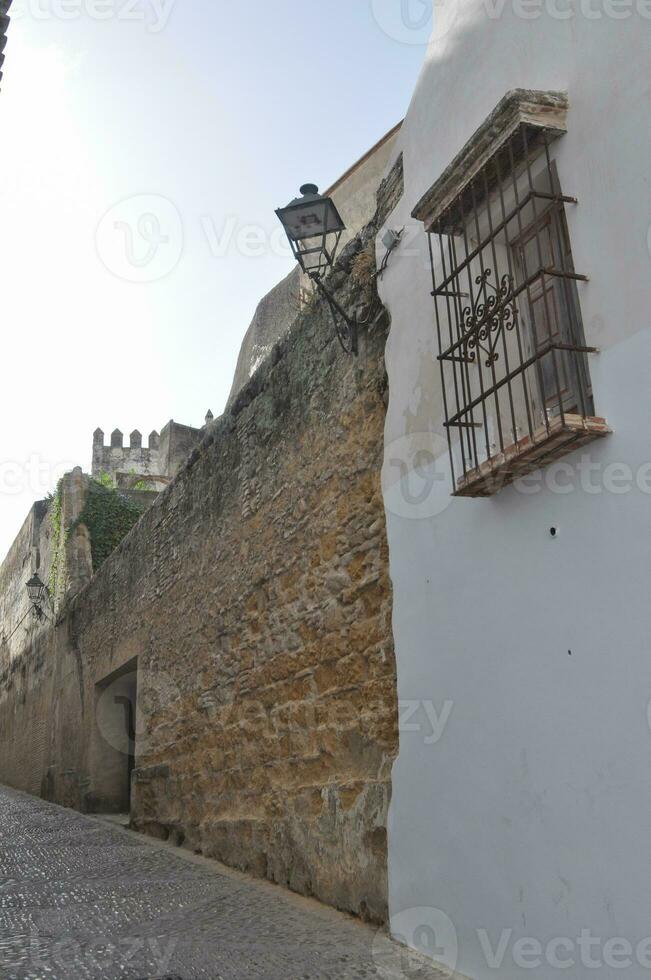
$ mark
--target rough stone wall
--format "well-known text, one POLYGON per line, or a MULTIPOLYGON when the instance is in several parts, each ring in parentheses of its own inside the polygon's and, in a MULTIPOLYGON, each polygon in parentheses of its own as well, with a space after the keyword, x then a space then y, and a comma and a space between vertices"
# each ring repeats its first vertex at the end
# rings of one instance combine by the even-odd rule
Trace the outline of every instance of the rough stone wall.
POLYGON ((316 300, 241 393, 229 413, 213 424, 175 481, 157 500, 49 633, 25 652, 0 681, 0 780, 81 809, 117 809, 120 789, 111 790, 106 731, 98 721, 99 707, 125 686, 125 672, 137 671, 138 702, 132 818, 137 829, 162 836, 379 922, 386 914, 386 823, 392 763, 397 751, 397 713, 386 536, 380 482, 385 404, 384 349, 387 323, 369 288, 374 228, 350 248, 330 280, 344 306, 366 309, 359 359, 348 357, 339 348, 327 310, 316 300))
MULTIPOLYGON (((52 754, 50 743, 53 726, 57 726, 62 717, 59 710, 66 704, 56 705, 57 691, 55 683, 55 652, 52 631, 32 631, 27 648, 23 646, 23 656, 3 663, 0 674, 0 781, 36 795, 45 795, 48 760, 52 754)), ((79 717, 79 709, 76 705, 74 717, 79 717)))
POLYGON ((29 610, 29 605, 26 587, 27 581, 40 566, 41 541, 46 533, 48 506, 47 501, 38 501, 31 509, 21 529, 0 568, 0 669, 24 648, 25 632, 32 624, 24 619, 29 610))
POLYGON ((302 279, 300 270, 298 265, 260 301, 241 345, 228 404, 230 406, 239 392, 269 354, 279 339, 283 335, 300 312, 302 279))
POLYGON ((159 458, 160 473, 172 479, 179 471, 201 438, 203 433, 199 429, 177 423, 172 420, 160 431, 159 458))
POLYGON ((112 491, 98 485, 78 467, 63 477, 53 497, 35 503, 0 568, 0 673, 47 627, 47 620, 39 621, 32 613, 26 587, 29 578, 36 572, 49 590, 50 598, 45 610, 48 616, 55 616, 68 600, 87 585, 103 560, 157 497, 157 492, 141 490, 112 491))

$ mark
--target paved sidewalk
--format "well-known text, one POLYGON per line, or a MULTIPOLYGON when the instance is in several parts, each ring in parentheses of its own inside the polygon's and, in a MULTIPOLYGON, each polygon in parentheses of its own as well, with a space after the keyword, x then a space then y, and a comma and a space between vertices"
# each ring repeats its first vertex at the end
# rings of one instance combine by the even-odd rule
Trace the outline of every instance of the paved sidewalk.
POLYGON ((4 980, 136 980, 156 978, 183 980, 359 980, 374 977, 390 980, 444 980, 447 974, 424 965, 373 929, 320 904, 228 870, 218 864, 180 852, 111 825, 0 787, 0 977, 4 980))

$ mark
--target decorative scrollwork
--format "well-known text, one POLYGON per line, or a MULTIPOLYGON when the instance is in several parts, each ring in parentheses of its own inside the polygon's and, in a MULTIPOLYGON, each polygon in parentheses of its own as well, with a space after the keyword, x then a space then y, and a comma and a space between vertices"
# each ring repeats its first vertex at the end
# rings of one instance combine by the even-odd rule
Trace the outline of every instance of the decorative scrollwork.
POLYGON ((493 274, 491 269, 487 269, 475 278, 476 285, 480 287, 473 306, 467 306, 462 312, 462 322, 464 335, 467 339, 466 348, 468 359, 474 361, 480 349, 486 356, 485 367, 490 367, 500 358, 497 345, 503 330, 512 331, 517 324, 518 314, 514 296, 514 281, 512 276, 505 274, 496 287, 490 280, 493 274))

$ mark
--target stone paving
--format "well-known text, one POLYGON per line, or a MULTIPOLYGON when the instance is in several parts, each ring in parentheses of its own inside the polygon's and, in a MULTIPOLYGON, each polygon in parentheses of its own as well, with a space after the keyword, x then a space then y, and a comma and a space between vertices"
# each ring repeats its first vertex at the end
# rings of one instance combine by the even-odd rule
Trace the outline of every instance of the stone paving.
POLYGON ((111 825, 0 786, 0 977, 4 980, 118 980, 362 980, 371 976, 388 980, 445 980, 449 973, 436 970, 359 921, 265 882, 258 881, 111 825))

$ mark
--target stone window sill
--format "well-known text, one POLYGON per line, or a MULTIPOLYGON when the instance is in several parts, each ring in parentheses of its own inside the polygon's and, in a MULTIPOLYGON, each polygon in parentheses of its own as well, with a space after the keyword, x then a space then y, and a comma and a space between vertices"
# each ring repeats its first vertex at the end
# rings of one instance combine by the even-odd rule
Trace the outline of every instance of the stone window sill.
POLYGON ((458 480, 454 496, 471 497, 491 497, 516 480, 559 459, 578 448, 604 437, 612 432, 604 418, 567 414, 562 420, 559 416, 550 421, 549 426, 544 426, 534 432, 533 437, 527 436, 477 467, 458 480))

